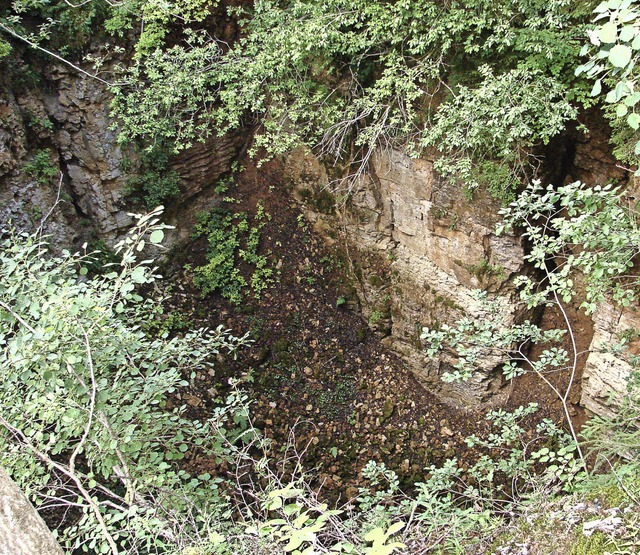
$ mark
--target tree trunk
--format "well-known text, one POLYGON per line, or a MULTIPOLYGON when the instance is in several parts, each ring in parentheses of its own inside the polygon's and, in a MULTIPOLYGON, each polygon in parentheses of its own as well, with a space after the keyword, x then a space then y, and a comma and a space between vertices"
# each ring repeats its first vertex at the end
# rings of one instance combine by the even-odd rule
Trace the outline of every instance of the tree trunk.
POLYGON ((0 466, 0 555, 64 555, 57 542, 26 496, 0 466))

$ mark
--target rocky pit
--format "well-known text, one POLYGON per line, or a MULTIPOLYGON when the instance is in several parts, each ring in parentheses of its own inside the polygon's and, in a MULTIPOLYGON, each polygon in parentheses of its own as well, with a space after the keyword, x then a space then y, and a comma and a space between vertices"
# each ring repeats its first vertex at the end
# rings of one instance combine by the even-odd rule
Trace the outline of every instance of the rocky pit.
MULTIPOLYGON (((360 482, 360 470, 369 459, 384 461, 408 483, 424 476, 428 467, 454 455, 468 464, 476 457, 463 441, 466 436, 486 429, 483 412, 488 405, 512 408, 535 397, 544 406, 537 417, 563 418, 558 404, 532 376, 506 385, 495 371, 498 360, 486 360, 476 380, 458 387, 445 386, 438 377, 452 364, 450 354, 436 360, 426 359, 419 337, 422 327, 450 321, 475 310, 469 293, 476 287, 504 298, 504 311, 512 318, 521 318, 511 280, 523 267, 524 246, 516 236, 495 237, 497 202, 481 194, 465 200, 459 188, 436 177, 430 160, 412 160, 397 152, 377 152, 369 172, 349 191, 334 189, 326 170, 315 158, 298 153, 258 168, 244 154, 251 133, 239 133, 196 145, 173 160, 172 167, 180 176, 181 201, 167 207, 166 218, 177 227, 168 240, 175 249, 164 269, 175 294, 168 308, 191 325, 227 325, 239 334, 250 331, 256 343, 235 361, 224 361, 217 376, 201 376, 183 401, 204 415, 231 376, 248 375, 254 422, 281 445, 289 439, 328 490, 351 495, 360 482), (202 298, 182 268, 204 263, 206 245, 190 237, 197 214, 223 202, 212 188, 236 160, 246 167, 229 194, 239 201, 233 209, 254 212, 259 199, 271 219, 261 232, 261 249, 278 270, 277 282, 258 299, 247 298, 240 307, 231 306, 216 294, 202 298)), ((130 226, 123 156, 108 116, 108 96, 94 83, 53 65, 46 76, 51 86, 45 91, 19 91, 6 82, 0 105, 0 219, 25 230, 37 228, 56 201, 61 200, 43 226, 59 246, 78 246, 88 240, 110 244, 130 226), (23 169, 40 150, 48 153, 50 165, 60 171, 61 178, 41 179, 23 169)), ((625 333, 638 322, 635 312, 604 305, 591 321, 575 316, 586 367, 571 396, 575 418, 581 420, 583 408, 602 415, 612 410, 607 391, 621 392, 630 366, 625 358, 599 352, 600 343, 625 333)), ((597 124, 591 138, 574 134, 563 139, 573 146, 556 171, 558 182, 579 179, 594 185, 627 178, 605 149, 606 135, 597 124)), ((553 325, 556 314, 543 315, 543 325, 553 325)))

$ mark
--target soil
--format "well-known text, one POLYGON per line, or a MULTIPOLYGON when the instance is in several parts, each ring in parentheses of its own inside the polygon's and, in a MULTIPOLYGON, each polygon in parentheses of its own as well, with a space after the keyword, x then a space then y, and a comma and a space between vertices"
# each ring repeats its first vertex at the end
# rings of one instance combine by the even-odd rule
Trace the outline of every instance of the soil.
MULTIPOLYGON (((566 399, 573 425, 578 433, 588 418, 588 414, 580 404, 582 375, 586 362, 594 331, 592 319, 579 309, 580 300, 575 300, 568 306, 564 307, 572 327, 577 352, 575 373, 572 378, 570 371, 551 373, 545 376, 549 381, 566 399)), ((539 414, 551 419, 566 428, 564 412, 561 399, 540 377, 533 373, 527 373, 512 381, 508 404, 513 407, 535 402, 540 406, 539 414)), ((565 317, 556 305, 544 309, 539 326, 542 330, 559 329, 567 329, 565 317)), ((570 335, 566 334, 561 346, 573 357, 573 347, 570 335)), ((531 349, 529 356, 532 360, 536 360, 541 351, 548 346, 538 345, 531 349)))
MULTIPOLYGON (((201 238, 174 256, 167 270, 174 290, 170 312, 176 310, 187 314, 191 325, 214 327, 221 324, 239 335, 249 331, 254 343, 240 352, 237 360, 226 360, 219 366, 215 377, 200 376, 184 401, 204 414, 214 405, 215 398, 226 390, 229 376, 251 377, 244 386, 250 394, 253 423, 278 446, 294 445, 303 462, 330 498, 352 497, 363 484, 361 470, 369 460, 378 461, 397 472, 404 486, 427 477, 430 465, 440 465, 446 458, 457 457, 463 467, 473 464, 479 453, 465 444, 466 436, 487 434, 488 426, 482 410, 452 408, 424 389, 400 359, 382 346, 379 335, 371 331, 357 310, 358 304, 351 291, 348 261, 338 239, 331 247, 312 231, 282 181, 277 162, 256 169, 250 163, 227 194, 241 201, 230 205, 233 210, 255 213, 258 200, 272 218, 261 231, 261 251, 278 270, 275 282, 257 299, 249 294, 238 307, 214 293, 203 297, 183 270, 185 263, 195 267, 206 262, 207 242, 201 238)), ((542 416, 562 422, 562 409, 532 375, 527 375, 513 384, 511 396, 504 408, 510 409, 535 399, 544 409, 526 424, 532 429, 542 416)), ((548 325, 553 324, 554 315, 546 315, 548 325)))

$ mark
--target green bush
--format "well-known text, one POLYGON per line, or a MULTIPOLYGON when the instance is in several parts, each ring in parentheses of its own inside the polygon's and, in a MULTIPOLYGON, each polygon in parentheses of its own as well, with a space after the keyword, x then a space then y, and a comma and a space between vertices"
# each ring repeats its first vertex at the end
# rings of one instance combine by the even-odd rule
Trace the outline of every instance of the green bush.
POLYGON ((181 548, 209 535, 209 525, 225 510, 218 479, 192 465, 188 473, 182 461, 202 457, 220 461, 229 454, 228 446, 247 428, 242 398, 232 395, 205 420, 193 420, 174 394, 189 384, 184 378, 212 367, 211 357, 222 350, 234 350, 244 342, 221 328, 194 330, 172 340, 165 334, 149 337, 143 330, 145 322, 158 313, 158 302, 140 297, 138 286, 151 283, 157 278, 150 260, 136 259, 145 242, 159 244, 164 234, 155 213, 138 218, 138 226, 119 245, 116 252, 122 259, 107 272, 87 280, 86 257, 66 251, 56 258, 47 253, 47 245, 35 237, 10 234, 0 245, 0 460, 41 511, 65 515, 57 537, 66 549, 94 553, 153 553, 181 548))
POLYGON ((592 97, 604 97, 605 107, 605 114, 612 124, 613 132, 611 140, 615 147, 614 153, 622 161, 637 167, 640 153, 640 111, 638 110, 640 95, 637 91, 638 85, 638 62, 640 58, 640 34, 638 27, 640 12, 636 3, 630 0, 608 0, 598 4, 594 11, 594 27, 588 31, 589 42, 582 47, 581 55, 589 54, 589 60, 576 69, 576 75, 585 74, 595 80, 591 92, 592 97))
POLYGON ((444 154, 443 171, 462 180, 472 177, 475 186, 491 162, 504 166, 511 179, 499 184, 497 174, 491 184, 494 193, 508 199, 522 178, 521 169, 536 170, 527 155, 562 130, 566 122, 575 117, 577 104, 589 102, 587 86, 572 73, 578 62, 578 39, 582 36, 588 14, 582 2, 567 0, 518 2, 476 0, 445 4, 429 1, 385 4, 381 2, 333 0, 326 2, 264 2, 233 10, 243 29, 242 38, 226 49, 199 30, 183 28, 183 41, 173 42, 171 47, 150 51, 131 67, 128 86, 114 88, 114 112, 121 120, 123 137, 145 137, 153 141, 172 140, 179 150, 214 133, 222 134, 257 117, 261 124, 253 149, 262 156, 274 156, 303 143, 323 154, 352 163, 362 171, 377 146, 394 146, 418 155, 425 147, 434 146, 444 154))
POLYGON ((147 209, 152 210, 160 205, 164 205, 171 200, 180 197, 180 178, 176 171, 169 170, 169 149, 157 146, 149 150, 141 150, 137 175, 127 179, 126 190, 127 196, 137 198, 143 202, 147 209))
POLYGON ((248 290, 258 299, 261 294, 273 281, 274 270, 268 266, 268 256, 259 253, 260 241, 260 232, 269 217, 259 203, 255 216, 251 220, 245 212, 233 213, 223 208, 214 208, 209 212, 200 216, 194 232, 194 237, 206 237, 208 241, 207 264, 194 269, 194 283, 205 294, 217 292, 234 304, 239 304, 243 299, 248 290), (250 275, 249 282, 243 277, 240 267, 242 262, 250 275))
POLYGON ((23 169, 26 172, 36 179, 40 184, 45 185, 50 183, 53 178, 57 175, 59 171, 58 167, 53 164, 50 151, 46 149, 42 149, 36 151, 30 162, 24 164, 23 169))

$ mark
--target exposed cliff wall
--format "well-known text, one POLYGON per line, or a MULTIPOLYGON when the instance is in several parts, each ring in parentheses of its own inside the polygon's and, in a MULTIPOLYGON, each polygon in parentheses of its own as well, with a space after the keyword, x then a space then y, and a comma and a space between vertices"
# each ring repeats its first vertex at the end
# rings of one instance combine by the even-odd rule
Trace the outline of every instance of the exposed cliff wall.
MULTIPOLYGON (((635 330, 640 330, 640 314, 635 306, 624 308, 617 306, 612 301, 605 301, 598 308, 592 318, 593 326, 588 328, 592 337, 579 337, 578 342, 588 346, 588 351, 580 382, 580 405, 596 415, 611 415, 626 392, 627 380, 632 368, 629 362, 630 357, 637 353, 639 346, 635 330), (621 351, 613 352, 609 348, 624 338, 632 340, 626 344, 628 348, 621 351)), ((578 180, 592 186, 611 184, 625 186, 631 207, 638 197, 638 185, 629 183, 631 173, 619 165, 611 153, 608 124, 596 113, 589 113, 589 134, 575 133, 572 142, 575 150, 563 180, 567 183, 578 180)))
MULTIPOLYGON (((464 315, 471 314, 482 317, 471 294, 474 289, 487 289, 503 298, 507 321, 516 317, 511 277, 523 269, 523 247, 515 236, 496 237, 493 232, 500 204, 481 192, 471 200, 465 199, 459 188, 437 177, 429 159, 412 159, 395 151, 379 151, 374 158, 370 173, 356 184, 350 192, 343 192, 347 199, 338 217, 320 213, 316 203, 309 203, 311 215, 320 231, 341 228, 358 277, 358 291, 364 314, 371 326, 385 336, 385 342, 402 355, 423 382, 442 397, 459 404, 484 402, 497 393, 502 383, 499 372, 494 371, 500 360, 486 359, 482 371, 471 381, 461 385, 444 384, 439 377, 449 369, 452 361, 448 355, 436 362, 426 358, 419 337, 423 326, 436 327, 442 323, 450 323, 464 315)), ((328 178, 321 165, 313 158, 297 155, 288 160, 289 176, 302 198, 319 199, 328 185, 328 178)))
MULTIPOLYGON (((32 230, 37 228, 59 198, 59 204, 46 219, 44 231, 54 237, 57 245, 70 246, 97 239, 111 243, 129 227, 131 206, 127 199, 127 175, 123 168, 124 156, 135 157, 135 151, 123 152, 117 141, 117 131, 109 114, 110 96, 103 84, 59 64, 44 68, 44 81, 40 86, 20 89, 5 81, 0 87, 0 223, 12 222, 20 230, 32 230)), ((181 193, 178 200, 167 207, 167 219, 176 225, 192 220, 206 201, 199 195, 227 171, 251 135, 245 131, 220 138, 212 138, 184 152, 172 159, 170 169, 179 173, 181 193)), ((179 225, 176 233, 169 237, 169 242, 179 242, 189 236, 188 226, 179 225)))
MULTIPOLYGON (((499 204, 480 190, 471 201, 465 199, 458 187, 436 177, 430 159, 413 160, 397 152, 383 151, 375 156, 368 176, 360 180, 351 191, 341 191, 346 200, 338 216, 319 209, 318 201, 330 188, 328 174, 315 159, 297 154, 289 159, 289 173, 301 199, 305 200, 317 229, 326 235, 339 229, 353 261, 363 312, 371 327, 385 336, 385 342, 402 355, 425 384, 450 401, 467 404, 486 401, 500 390, 499 360, 484 360, 483 370, 473 381, 457 386, 443 384, 439 377, 450 368, 453 359, 447 355, 435 362, 426 358, 419 337, 422 326, 434 327, 469 314, 480 317, 470 294, 473 289, 485 289, 502 298, 508 318, 518 318, 511 277, 526 269, 523 262, 524 246, 515 236, 497 237, 493 234, 499 204)), ((634 346, 627 352, 606 354, 602 348, 623 336, 630 337, 633 329, 640 329, 640 319, 634 306, 623 310, 605 302, 593 316, 593 326, 586 322, 577 322, 575 333, 585 335, 578 338, 578 344, 589 350, 588 357, 580 357, 577 387, 582 389, 572 398, 596 414, 611 414, 617 398, 624 394, 634 346)), ((570 132, 553 146, 547 161, 548 178, 558 184, 579 180, 591 185, 626 184, 630 173, 618 166, 610 151, 607 125, 597 114, 589 113, 591 133, 570 132)), ((639 197, 630 192, 631 200, 639 197)))
POLYGON ((90 239, 92 235, 109 239, 130 224, 130 220, 120 203, 124 186, 124 178, 120 169, 122 157, 108 114, 108 96, 101 83, 70 73, 63 67, 51 67, 45 74, 46 86, 15 91, 6 82, 0 100, 3 116, 0 122, 2 149, 7 155, 0 171, 0 215, 3 221, 11 219, 19 228, 32 229, 40 224, 43 217, 55 205, 61 174, 60 203, 47 220, 44 229, 61 244, 69 245, 90 239))
MULTIPOLYGON (((504 298, 505 312, 516 318, 511 277, 523 269, 523 247, 516 237, 495 237, 493 231, 499 204, 480 191, 469 202, 457 187, 437 177, 429 159, 413 160, 395 151, 378 152, 374 157, 369 174, 362 178, 351 191, 339 191, 345 200, 336 216, 331 203, 325 203, 329 181, 325 168, 314 158, 293 154, 286 163, 290 178, 300 198, 305 198, 318 231, 330 240, 339 232, 349 252, 357 282, 358 297, 365 317, 386 343, 403 356, 425 384, 453 402, 465 404, 485 401, 501 389, 499 374, 493 371, 500 361, 488 359, 476 380, 458 387, 441 383, 440 375, 451 367, 450 356, 434 362, 425 358, 419 337, 422 326, 434 327, 467 314, 478 314, 470 293, 477 288, 486 289, 504 298)), ((21 230, 35 229, 48 214, 44 230, 55 238, 58 245, 71 247, 96 238, 111 242, 128 228, 127 175, 122 169, 125 156, 135 154, 121 151, 108 109, 110 98, 103 85, 58 64, 43 69, 44 80, 38 87, 18 87, 5 76, 0 97, 0 223, 11 222, 21 230), (48 215, 59 196, 59 205, 48 215)), ((178 228, 168 239, 175 244, 187 241, 196 214, 211 203, 213 185, 245 148, 250 135, 244 131, 199 143, 172 159, 171 168, 179 174, 181 195, 167 210, 167 220, 178 228)), ((582 387, 582 404, 594 412, 607 413, 607 390, 622 392, 629 367, 627 355, 602 354, 600 344, 640 323, 632 309, 622 311, 606 304, 594 315, 595 329, 582 387)), ((607 146, 606 126, 595 124, 591 136, 576 135, 564 144, 556 162, 558 178, 568 181, 579 179, 593 185, 625 181, 628 173, 616 166, 607 146), (564 152, 570 142, 573 153, 564 152)))
POLYGON ((596 414, 609 416, 614 414, 622 396, 627 393, 627 382, 632 370, 632 366, 629 361, 630 357, 640 355, 640 341, 638 341, 638 330, 640 330, 640 313, 637 306, 623 309, 606 302, 599 307, 594 316, 594 333, 582 380, 582 389, 581 404, 590 411, 596 414), (611 351, 611 347, 620 343, 623 338, 626 342, 626 349, 621 352, 611 351))

